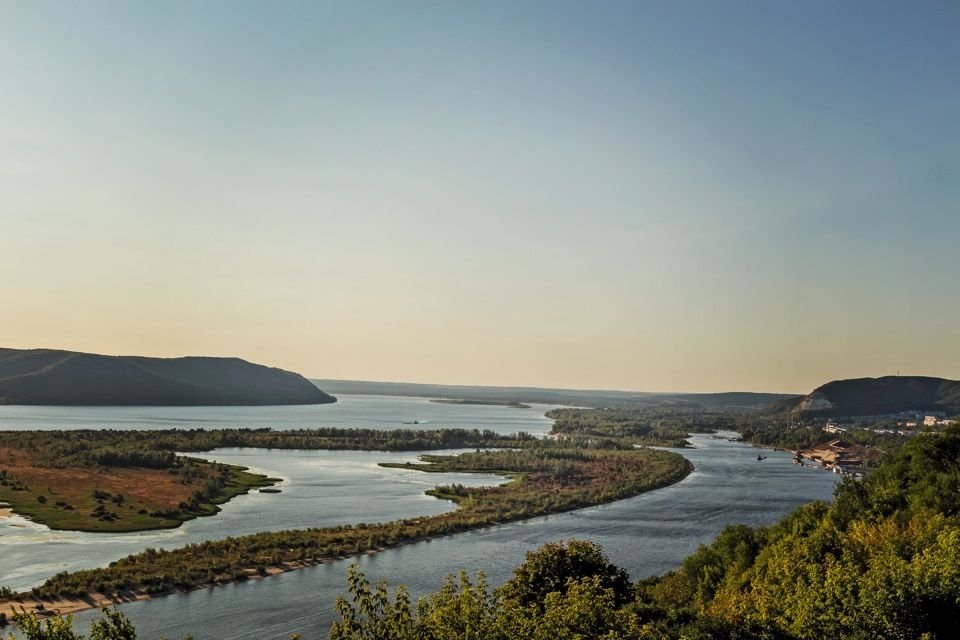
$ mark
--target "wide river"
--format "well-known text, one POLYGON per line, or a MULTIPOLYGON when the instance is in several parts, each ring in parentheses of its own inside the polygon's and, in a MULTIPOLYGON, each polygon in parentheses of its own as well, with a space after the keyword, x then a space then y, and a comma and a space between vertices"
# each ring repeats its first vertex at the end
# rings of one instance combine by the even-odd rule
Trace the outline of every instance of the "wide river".
MULTIPOLYGON (((386 579, 392 587, 403 582, 415 597, 439 589, 446 574, 464 569, 473 574, 482 569, 492 584, 504 583, 527 553, 547 542, 583 537, 600 543, 613 561, 627 569, 634 579, 668 571, 730 524, 767 525, 806 501, 831 498, 834 476, 789 464, 790 454, 765 451, 766 460, 757 461, 757 448, 708 435, 694 435, 684 455, 694 463, 696 471, 678 484, 615 503, 456 535, 254 581, 123 605, 121 609, 136 624, 140 638, 181 638, 191 633, 197 640, 229 638, 286 639, 295 631, 307 638, 325 638, 334 615, 333 600, 346 591, 345 565, 357 561, 370 580, 386 579)), ((496 482, 497 478, 452 474, 438 475, 378 467, 377 462, 413 460, 417 453, 278 451, 222 448, 203 457, 247 466, 284 480, 279 494, 252 494, 234 499, 216 516, 194 520, 174 530, 133 534, 91 534, 55 532, 16 517, 0 519, 0 585, 21 589, 36 585, 57 571, 100 565, 147 547, 175 548, 191 542, 259 531, 388 520, 449 510, 451 505, 422 494, 436 483, 457 482, 476 484, 496 482)), ((421 398, 342 395, 337 404, 302 407, 210 408, 80 408, 0 407, 0 429, 109 428, 210 428, 235 426, 289 428, 328 426, 392 428, 417 420, 420 424, 408 428, 464 427, 541 434, 551 429, 543 405, 527 410, 488 406, 432 404, 421 398)), ((76 615, 79 631, 86 633, 93 611, 76 615)))

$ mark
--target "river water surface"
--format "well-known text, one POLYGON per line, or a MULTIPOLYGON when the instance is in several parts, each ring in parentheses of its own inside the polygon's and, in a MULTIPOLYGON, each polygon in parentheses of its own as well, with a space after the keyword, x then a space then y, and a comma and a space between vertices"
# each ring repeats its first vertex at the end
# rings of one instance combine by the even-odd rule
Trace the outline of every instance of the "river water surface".
MULTIPOLYGON (((348 562, 358 562, 371 581, 386 579, 391 587, 404 582, 415 597, 439 589, 447 572, 483 570, 492 584, 504 583, 527 553, 547 542, 573 538, 586 538, 601 544, 613 562, 625 568, 634 579, 674 569, 687 556, 730 524, 766 525, 811 499, 831 499, 833 475, 791 465, 788 453, 766 452, 767 460, 757 461, 757 448, 709 435, 692 436, 694 448, 680 451, 695 464, 695 472, 677 484, 616 503, 455 535, 254 581, 123 605, 120 609, 136 624, 140 638, 181 638, 191 633, 196 639, 285 639, 296 632, 307 638, 325 638, 334 617, 333 600, 346 591, 345 573, 348 562)), ((377 462, 413 459, 415 454, 220 449, 204 456, 224 462, 238 463, 284 479, 280 494, 253 494, 233 500, 216 516, 194 520, 175 530, 134 534, 83 534, 53 531, 14 519, 0 519, 0 584, 28 587, 65 568, 100 565, 146 547, 171 548, 199 540, 258 531, 346 523, 383 521, 448 510, 452 505, 423 495, 423 490, 441 482, 488 483, 497 479, 455 474, 438 475, 377 467, 377 462)), ((395 428, 402 422, 417 420, 426 428, 453 426, 545 433, 552 423, 541 415, 547 407, 525 410, 489 406, 428 404, 421 398, 343 396, 338 404, 303 408, 235 408, 200 411, 202 424, 178 421, 176 416, 192 414, 196 409, 65 409, 42 411, 21 423, 0 407, 0 428, 131 427, 136 416, 138 428, 261 426, 304 429, 313 426, 353 426, 395 428), (323 409, 335 409, 337 417, 323 420, 323 409), (112 419, 97 423, 97 411, 112 419)), ((75 616, 81 631, 87 630, 93 611, 75 616)), ((52 409, 15 407, 26 419, 31 410, 52 409)))

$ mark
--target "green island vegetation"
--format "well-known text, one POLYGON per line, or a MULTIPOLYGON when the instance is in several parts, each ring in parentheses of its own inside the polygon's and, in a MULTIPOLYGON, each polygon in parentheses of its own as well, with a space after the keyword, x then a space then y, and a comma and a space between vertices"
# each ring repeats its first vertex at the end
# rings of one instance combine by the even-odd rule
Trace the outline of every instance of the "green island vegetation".
POLYGON ((93 593, 124 598, 220 584, 341 557, 505 522, 617 500, 679 481, 691 471, 690 463, 677 453, 643 448, 573 449, 554 447, 488 451, 436 458, 434 462, 440 469, 504 474, 513 477, 507 484, 489 487, 438 486, 429 494, 457 502, 458 510, 441 515, 374 524, 361 523, 327 528, 262 533, 194 544, 172 551, 149 549, 111 563, 109 567, 57 574, 29 593, 10 596, 6 601, 28 598, 51 599, 60 596, 80 596, 93 593))
MULTIPOLYGON (((953 639, 960 610, 960 428, 954 425, 937 434, 916 437, 886 456, 877 471, 863 480, 844 479, 837 487, 832 504, 814 501, 767 527, 728 526, 710 545, 703 545, 674 571, 634 582, 593 543, 575 540, 547 545, 529 555, 508 583, 497 589, 487 584, 482 573, 472 580, 466 573, 449 577, 440 590, 413 603, 402 585, 392 597, 384 582, 371 586, 354 565, 347 572, 347 595, 335 603, 340 616, 329 633, 333 640, 388 638, 392 640, 430 640, 456 637, 472 640, 639 639, 740 640, 844 638, 953 639)), ((35 614, 22 611, 11 618, 30 640, 75 636, 41 635, 35 614)), ((101 638, 132 638, 112 629, 126 629, 122 614, 107 611, 101 638)))
POLYGON ((217 513, 218 505, 242 493, 276 484, 277 480, 246 472, 242 467, 212 463, 182 455, 176 452, 205 452, 224 447, 246 447, 276 449, 409 451, 414 450, 504 448, 518 449, 585 448, 628 449, 640 441, 619 434, 579 435, 564 440, 538 439, 526 433, 507 435, 479 429, 395 430, 325 428, 278 431, 264 428, 256 429, 0 431, 0 499, 11 504, 14 511, 55 529, 115 532, 174 527, 191 518, 217 513))
MULTIPOLYGON (((706 640, 711 638, 804 640, 823 637, 868 638, 952 638, 960 611, 960 426, 952 425, 941 433, 918 436, 889 452, 875 472, 863 480, 845 479, 838 485, 833 502, 807 504, 769 527, 731 526, 669 573, 632 582, 592 543, 573 540, 544 547, 530 554, 507 584, 495 589, 482 576, 451 575, 439 591, 414 603, 401 586, 393 597, 383 582, 372 587, 354 565, 348 571, 348 597, 337 599, 338 619, 329 635, 336 640, 379 638, 427 640, 452 637, 484 639, 641 638, 706 640)), ((199 545, 175 552, 149 551, 120 560, 107 569, 57 576, 34 593, 82 593, 100 585, 102 594, 136 583, 163 589, 161 581, 146 582, 146 576, 165 571, 178 587, 191 586, 191 572, 215 581, 244 566, 252 551, 264 563, 254 570, 266 571, 266 563, 309 555, 313 550, 353 554, 369 543, 389 543, 387 525, 394 539, 430 530, 433 536, 463 526, 456 521, 486 502, 490 493, 535 482, 533 468, 566 464, 580 455, 602 468, 604 456, 624 456, 630 453, 614 448, 598 451, 568 453, 561 449, 486 452, 457 459, 440 457, 431 462, 438 469, 518 472, 509 485, 482 489, 438 487, 435 492, 458 500, 460 508, 455 514, 379 525, 359 525, 328 530, 325 550, 318 541, 321 530, 258 535, 199 545), (290 545, 293 534, 314 548, 290 545), (220 560, 224 574, 202 559, 220 560)), ((22 611, 11 617, 29 640, 56 636, 39 634, 35 613, 22 611)), ((121 618, 107 618, 102 629, 125 628, 121 618)), ((43 624, 66 625, 70 620, 55 618, 43 624)), ((248 567, 235 575, 239 580, 252 573, 248 567)), ((119 633, 96 638, 127 638, 119 633)), ((17 601, 7 589, 5 602, 17 601)))
POLYGON ((623 406, 610 408, 561 408, 548 411, 545 415, 555 420, 552 434, 559 438, 578 438, 592 441, 613 439, 631 443, 654 446, 681 447, 689 446, 686 440, 690 433, 705 433, 726 429, 735 429, 738 423, 731 415, 717 410, 704 409, 700 407, 649 407, 623 406))
MULTIPOLYGON (((337 449, 399 451, 447 449, 530 449, 573 448, 628 449, 638 445, 684 447, 689 433, 722 430, 738 430, 743 440, 763 446, 793 450, 806 449, 837 439, 818 425, 796 427, 784 416, 775 417, 674 404, 663 406, 625 406, 600 409, 568 408, 550 410, 546 415, 556 421, 550 438, 539 439, 524 433, 505 435, 478 429, 391 430, 332 428, 287 430, 247 429, 127 431, 111 430, 0 432, 0 499, 12 504, 14 511, 53 528, 98 531, 132 531, 176 526, 187 519, 218 512, 217 505, 252 489, 269 487, 277 481, 244 472, 243 468, 219 465, 177 454, 209 451, 226 446, 278 449, 337 449)), ((907 437, 868 429, 852 429, 842 435, 845 441, 872 448, 863 465, 875 468, 883 455, 902 446, 907 437)))
POLYGON ((105 532, 126 532, 176 527, 186 520, 217 513, 221 504, 254 488, 271 486, 279 480, 247 472, 245 467, 209 462, 167 451, 147 450, 131 442, 113 446, 107 437, 87 438, 80 432, 41 432, 0 432, 0 501, 8 503, 14 512, 54 529, 105 532))
POLYGON ((530 405, 511 400, 486 399, 462 399, 440 398, 435 398, 428 401, 432 403, 462 405, 475 405, 498 406, 527 409, 531 408, 530 405))
MULTIPOLYGON (((398 429, 393 430, 338 428, 325 428, 284 430, 237 428, 238 429, 100 430, 95 429, 48 431, 0 431, 0 445, 30 450, 43 449, 47 455, 60 457, 64 462, 52 466, 69 466, 75 462, 97 464, 96 455, 141 456, 148 459, 153 455, 170 456, 175 452, 205 452, 224 447, 243 447, 273 449, 305 449, 403 451, 460 448, 515 447, 531 446, 541 441, 525 433, 503 435, 489 430, 465 429, 442 429, 432 430, 398 429)), ((131 464, 137 464, 137 459, 130 459, 131 464)))

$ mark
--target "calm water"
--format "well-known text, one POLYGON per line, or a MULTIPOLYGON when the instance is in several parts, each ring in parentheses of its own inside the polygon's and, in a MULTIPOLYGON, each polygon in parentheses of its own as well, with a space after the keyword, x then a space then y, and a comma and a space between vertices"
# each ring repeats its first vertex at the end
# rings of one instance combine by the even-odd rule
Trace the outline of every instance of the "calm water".
MULTIPOLYGON (((425 473, 414 470, 383 468, 377 463, 416 461, 417 452, 290 451, 231 448, 202 454, 205 458, 227 463, 245 465, 258 472, 283 479, 280 494, 255 492, 238 497, 223 505, 219 514, 190 521, 175 529, 119 534, 54 531, 20 517, 0 519, 0 584, 20 591, 36 586, 58 572, 102 566, 118 558, 150 547, 171 549, 203 541, 266 531, 388 521, 420 515, 432 515, 454 510, 455 504, 425 495, 424 491, 438 484, 459 483, 471 486, 501 483, 505 478, 485 474, 425 473)), ((458 453, 451 450, 430 453, 458 453)))
MULTIPOLYGON (((627 569, 634 578, 667 571, 729 524, 767 525, 802 503, 831 497, 833 475, 792 466, 789 454, 770 452, 766 461, 756 461, 757 449, 707 435, 693 436, 694 449, 681 452, 695 464, 695 473, 676 485, 612 504, 418 543, 353 560, 335 562, 267 579, 125 605, 121 608, 137 625, 141 638, 181 638, 190 633, 199 640, 224 638, 285 639, 296 631, 308 638, 325 638, 334 616, 332 602, 345 588, 345 565, 356 560, 371 580, 386 579, 391 586, 403 582, 415 596, 437 590, 448 572, 484 570, 492 584, 505 582, 526 553, 549 541, 585 537, 601 544, 613 561, 627 569)), ((138 534, 105 535, 50 532, 34 525, 22 528, 0 525, 0 584, 31 585, 66 567, 94 566, 149 546, 170 548, 194 541, 262 530, 364 521, 380 521, 448 510, 449 504, 421 495, 433 483, 453 481, 484 483, 490 479, 469 476, 453 479, 375 466, 381 460, 407 460, 416 455, 361 452, 305 452, 223 449, 209 455, 217 460, 240 463, 284 479, 282 494, 254 494, 231 501, 218 516, 195 520, 176 530, 138 534)), ((20 428, 77 428, 90 426, 156 428, 203 426, 357 426, 391 428, 414 418, 430 426, 460 426, 538 433, 549 431, 550 421, 542 417, 543 408, 520 410, 497 407, 429 404, 418 398, 346 396, 336 406, 200 410, 202 424, 178 422, 173 416, 195 409, 59 409, 30 417, 20 428), (339 417, 319 420, 315 413, 336 408, 339 417)), ((0 407, 0 426, 9 427, 10 407, 0 407)), ((84 631, 93 612, 75 616, 84 631)))
POLYGON ((334 404, 254 407, 64 407, 0 406, 0 430, 36 430, 102 428, 123 429, 207 429, 241 427, 251 428, 270 427, 278 430, 325 427, 357 427, 383 429, 409 428, 413 429, 470 428, 488 429, 507 434, 522 431, 541 436, 551 429, 553 421, 543 415, 552 405, 531 405, 530 409, 477 405, 456 405, 432 403, 426 398, 387 396, 343 395, 334 404), (403 424, 417 420, 418 425, 403 424))

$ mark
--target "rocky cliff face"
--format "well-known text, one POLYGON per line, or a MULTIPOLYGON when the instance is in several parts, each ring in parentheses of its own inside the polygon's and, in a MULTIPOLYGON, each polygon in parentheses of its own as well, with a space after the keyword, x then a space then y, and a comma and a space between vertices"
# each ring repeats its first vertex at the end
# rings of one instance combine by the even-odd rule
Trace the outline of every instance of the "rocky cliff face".
POLYGON ((834 416, 859 416, 895 414, 908 411, 934 411, 954 415, 960 414, 960 382, 939 378, 919 376, 888 376, 879 378, 863 378, 834 381, 821 386, 808 395, 774 403, 765 408, 763 413, 770 415, 796 410, 827 417, 834 416))
POLYGON ((813 411, 829 409, 833 408, 833 404, 825 395, 822 391, 816 391, 802 398, 797 408, 804 411, 813 411))

